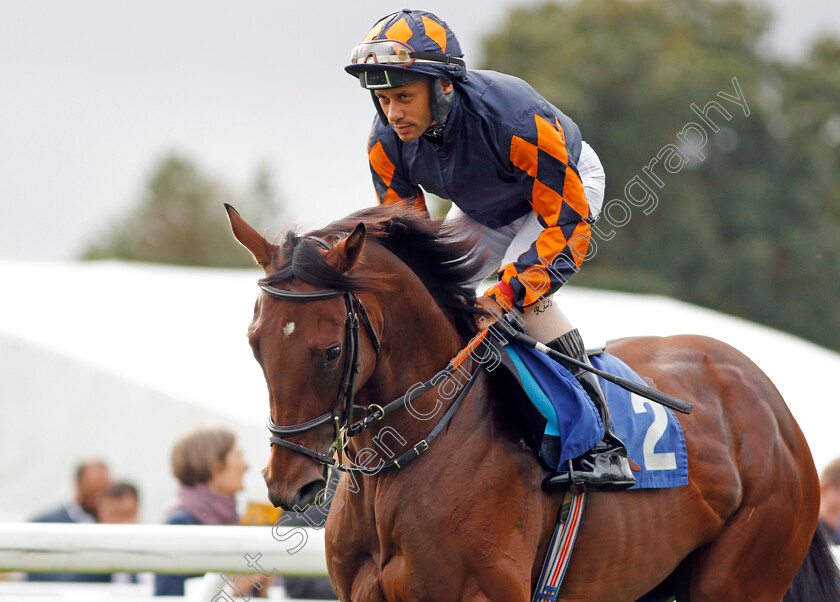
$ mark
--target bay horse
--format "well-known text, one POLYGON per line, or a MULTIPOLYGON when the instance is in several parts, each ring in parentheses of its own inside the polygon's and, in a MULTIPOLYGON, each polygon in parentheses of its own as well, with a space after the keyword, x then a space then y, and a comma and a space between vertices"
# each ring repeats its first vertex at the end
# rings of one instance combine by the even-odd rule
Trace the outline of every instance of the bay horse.
MULTIPOLYGON (((435 380, 475 333, 475 293, 469 286, 481 262, 471 254, 472 242, 457 236, 442 223, 405 208, 389 206, 365 209, 304 236, 289 231, 278 244, 267 241, 230 206, 226 206, 234 235, 265 271, 247 337, 269 387, 271 451, 263 472, 270 502, 285 509, 303 509, 326 488, 326 468, 344 454, 362 473, 344 472, 331 505, 325 531, 329 576, 341 601, 475 600, 530 601, 557 518, 562 495, 542 492, 541 483, 547 475, 524 436, 520 416, 503 393, 496 375, 468 357, 460 366, 472 376, 458 396, 442 391, 446 379, 435 380), (398 410, 383 411, 386 403, 406 397, 406 391, 420 392, 398 410)), ((677 488, 591 493, 559 600, 611 600, 840 600, 834 563, 818 525, 819 480, 805 438, 775 387, 752 361, 725 343, 699 336, 631 338, 610 343, 606 349, 632 367, 652 387, 694 404, 692 414, 678 416, 684 430, 689 460, 689 484, 677 488)))

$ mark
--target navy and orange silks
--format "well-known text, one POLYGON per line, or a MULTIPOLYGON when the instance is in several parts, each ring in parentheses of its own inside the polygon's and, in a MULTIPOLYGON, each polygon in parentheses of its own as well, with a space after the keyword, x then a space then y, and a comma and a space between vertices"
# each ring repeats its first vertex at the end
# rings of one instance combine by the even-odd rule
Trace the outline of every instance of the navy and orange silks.
MULTIPOLYGON (((425 77, 451 82, 465 79, 467 75, 466 65, 457 38, 445 22, 432 13, 418 10, 404 9, 378 20, 364 40, 351 51, 351 63, 345 67, 346 71, 359 79, 361 85, 370 91, 372 101, 383 124, 387 126, 388 120, 380 105, 376 95, 378 89, 398 87, 425 77)), ((446 121, 450 107, 449 98, 440 91, 440 86, 433 86, 430 100, 432 115, 437 124, 442 124, 446 121)))
POLYGON ((425 135, 411 142, 402 142, 390 126, 374 120, 368 143, 369 161, 379 203, 390 203, 402 200, 410 204, 424 204, 423 190, 450 200, 473 219, 491 228, 503 227, 533 210, 544 229, 530 247, 514 261, 499 270, 500 285, 487 290, 502 306, 527 309, 559 289, 580 266, 589 246, 592 218, 577 167, 581 149, 581 135, 575 123, 521 79, 491 71, 469 70, 466 79, 453 82, 455 95, 442 138, 434 140, 425 135))
POLYGON ((437 78, 443 77, 448 81, 457 81, 466 78, 467 72, 458 40, 446 23, 433 14, 425 11, 405 9, 380 19, 365 37, 364 41, 393 40, 409 46, 419 57, 417 61, 406 67, 366 62, 352 64, 345 67, 346 72, 358 77, 360 71, 373 68, 398 71, 403 70, 424 74, 437 78))

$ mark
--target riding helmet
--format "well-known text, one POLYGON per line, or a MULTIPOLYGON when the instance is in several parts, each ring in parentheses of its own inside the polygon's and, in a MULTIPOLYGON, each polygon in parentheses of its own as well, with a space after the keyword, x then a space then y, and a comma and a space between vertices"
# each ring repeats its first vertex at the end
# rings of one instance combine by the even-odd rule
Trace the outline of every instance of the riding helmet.
POLYGON ((425 11, 405 9, 385 16, 375 24, 362 43, 353 48, 351 55, 351 63, 345 67, 346 71, 359 79, 361 86, 369 90, 380 118, 384 125, 388 123, 375 94, 375 90, 399 87, 418 80, 431 78, 431 95, 432 115, 436 123, 441 124, 446 121, 453 98, 452 94, 444 95, 438 82, 441 78, 449 83, 466 79, 467 72, 461 49, 456 37, 446 23, 433 14, 425 11))

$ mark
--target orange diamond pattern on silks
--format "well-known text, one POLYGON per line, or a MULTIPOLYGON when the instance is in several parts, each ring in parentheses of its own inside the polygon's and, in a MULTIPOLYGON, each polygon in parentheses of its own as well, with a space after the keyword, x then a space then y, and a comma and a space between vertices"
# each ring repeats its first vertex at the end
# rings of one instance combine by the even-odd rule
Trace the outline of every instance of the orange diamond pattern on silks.
POLYGON ((568 156, 565 144, 565 135, 556 117, 554 124, 536 114, 535 119, 538 135, 538 147, 563 163, 568 164, 568 156))
POLYGON ((556 119, 554 124, 539 115, 534 114, 537 133, 537 146, 517 136, 513 136, 511 143, 511 160, 516 166, 525 171, 532 177, 537 177, 537 149, 542 150, 564 164, 568 164, 568 156, 565 144, 565 136, 559 123, 556 119))
POLYGON ((376 37, 381 31, 387 19, 388 18, 384 18, 378 22, 370 31, 364 39, 364 41, 369 41, 376 37))
POLYGON ((434 20, 424 15, 421 18, 424 25, 426 35, 434 41, 440 48, 441 52, 445 53, 446 51, 447 40, 445 28, 434 20))
POLYGON ((372 167, 386 185, 390 187, 395 171, 395 167, 388 157, 380 140, 369 150, 369 159, 372 167))
POLYGON ((510 285, 510 280, 513 278, 517 278, 518 274, 513 264, 511 263, 504 266, 503 270, 500 276, 500 280, 510 285))
POLYGON ((536 239, 536 250, 540 261, 550 264, 566 247, 568 242, 562 231, 559 227, 545 228, 536 239))
MULTIPOLYGON (((539 179, 535 179, 533 186, 532 199, 532 205, 535 211, 545 222, 544 226, 553 226, 557 224, 564 199, 564 197, 552 188, 542 183, 539 179)), ((567 173, 572 170, 567 169, 567 173)), ((562 244, 561 246, 556 248, 562 248, 562 244)))
POLYGON ((567 168, 565 173, 564 186, 564 200, 576 213, 585 218, 589 216, 589 205, 586 199, 584 190, 581 179, 577 172, 571 168, 567 168))
POLYGON ((543 295, 550 290, 550 275, 546 269, 541 265, 530 266, 521 273, 517 273, 513 264, 508 264, 504 269, 501 276, 502 281, 508 283, 514 278, 521 283, 525 292, 522 306, 526 309, 541 299, 543 295))
POLYGON ((407 43, 414 33, 404 18, 401 18, 385 32, 385 37, 390 40, 394 40, 407 43))
POLYGON ((533 178, 537 178, 538 158, 538 147, 518 136, 514 135, 511 141, 511 148, 510 157, 511 161, 515 166, 524 171, 533 178))
POLYGON ((551 278, 549 272, 540 263, 527 268, 518 276, 519 282, 523 285, 525 292, 523 304, 523 308, 527 308, 536 303, 546 296, 549 292, 551 287, 551 278))
POLYGON ((379 141, 369 150, 369 160, 373 169, 386 185, 387 189, 384 196, 379 199, 382 204, 388 204, 396 201, 400 199, 400 195, 394 190, 391 187, 395 171, 395 167, 388 157, 380 141, 379 141))
POLYGON ((569 252, 578 267, 580 267, 585 259, 591 237, 591 225, 583 219, 577 226, 568 243, 570 247, 569 252))
POLYGON ((381 204, 390 204, 395 202, 401 200, 400 195, 393 189, 389 187, 386 192, 385 196, 381 199, 381 204))
POLYGON ((539 150, 565 165, 568 165, 568 154, 565 144, 565 137, 562 127, 555 116, 554 124, 539 115, 534 115, 537 132, 537 144, 535 145, 518 136, 513 136, 511 142, 511 162, 534 179, 531 202, 536 212, 545 219, 548 226, 555 225, 560 214, 560 201, 565 201, 567 205, 579 215, 584 218, 589 216, 589 207, 579 175, 571 167, 565 169, 562 191, 558 191, 539 180, 539 150))

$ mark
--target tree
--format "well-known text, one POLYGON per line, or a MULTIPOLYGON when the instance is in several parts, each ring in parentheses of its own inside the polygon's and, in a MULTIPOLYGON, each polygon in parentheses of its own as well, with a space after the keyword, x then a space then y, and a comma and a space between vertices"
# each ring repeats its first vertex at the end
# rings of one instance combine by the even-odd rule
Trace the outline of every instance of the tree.
POLYGON ((254 261, 233 242, 222 203, 230 203, 247 212, 258 226, 277 223, 280 209, 270 171, 264 166, 257 170, 250 190, 239 199, 220 181, 203 174, 190 160, 178 155, 170 155, 160 160, 154 168, 140 202, 124 217, 118 219, 101 239, 91 243, 83 254, 83 259, 102 259, 107 258, 199 266, 240 267, 252 266, 254 261))
POLYGON ((597 251, 573 282, 582 285, 669 295, 787 330, 839 350, 840 308, 835 301, 840 295, 840 89, 840 43, 831 37, 818 42, 804 63, 784 63, 766 57, 762 44, 771 16, 754 5, 738 1, 689 0, 588 0, 569 3, 549 3, 513 11, 505 24, 485 41, 486 66, 522 77, 578 123, 586 139, 597 151, 607 171, 607 203, 594 235, 597 251), (672 171, 664 168, 670 152, 672 171))

